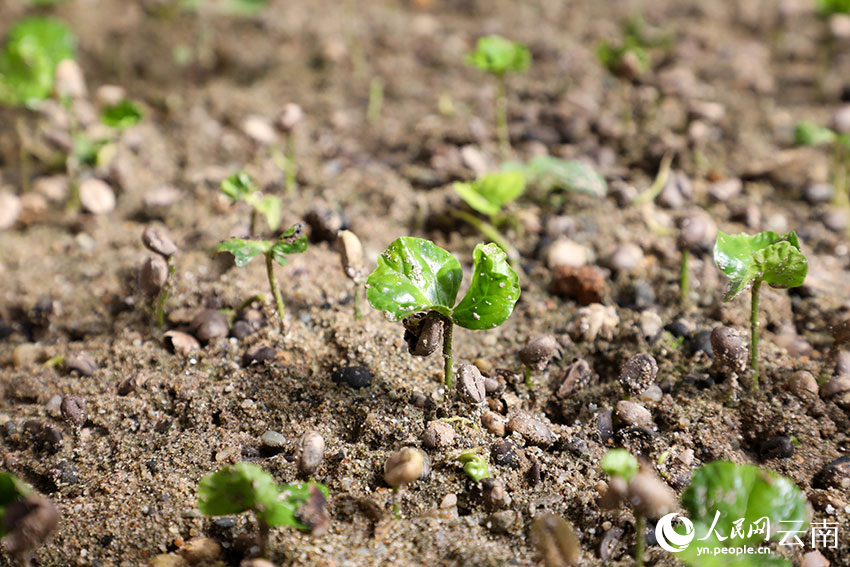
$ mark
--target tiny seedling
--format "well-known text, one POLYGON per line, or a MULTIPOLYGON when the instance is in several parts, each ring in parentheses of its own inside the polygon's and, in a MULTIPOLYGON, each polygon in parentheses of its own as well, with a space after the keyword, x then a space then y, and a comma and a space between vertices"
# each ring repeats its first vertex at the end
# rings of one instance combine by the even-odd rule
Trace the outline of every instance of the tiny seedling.
POLYGON ((301 521, 298 511, 310 499, 319 494, 324 498, 328 497, 329 491, 326 486, 313 482, 283 485, 278 485, 272 476, 256 465, 244 462, 228 465, 216 472, 206 475, 200 482, 198 488, 198 507, 202 514, 209 516, 220 516, 238 514, 249 511, 253 513, 258 523, 260 555, 265 557, 267 553, 270 527, 287 526, 309 532, 313 527, 301 521))
POLYGON ((836 14, 850 14, 850 0, 817 0, 817 12, 822 17, 827 17, 836 14))
POLYGON ((307 248, 307 238, 300 223, 293 226, 283 233, 277 241, 252 240, 233 238, 224 241, 217 247, 216 252, 229 252, 234 256, 237 267, 242 267, 255 257, 262 254, 266 260, 267 275, 279 317, 281 330, 283 333, 285 326, 285 307, 280 290, 274 275, 274 262, 284 267, 287 263, 286 255, 299 253, 303 253, 307 248))
POLYGON ((467 55, 466 62, 471 65, 494 76, 497 81, 496 116, 497 133, 503 157, 507 157, 510 152, 510 145, 507 114, 507 94, 505 77, 508 72, 520 73, 527 70, 531 61, 531 54, 527 47, 521 44, 496 35, 479 38, 475 50, 467 55))
POLYGON ((360 304, 363 291, 363 286, 365 282, 365 271, 363 261, 364 254, 362 245, 358 237, 352 232, 348 230, 341 230, 338 234, 338 239, 343 271, 348 278, 354 283, 354 291, 353 298, 355 319, 359 320, 361 316, 360 304))
POLYGON ((37 547, 44 543, 58 525, 59 513, 52 501, 34 492, 31 487, 10 473, 0 472, 0 535, 3 539, 4 550, 16 560, 19 565, 30 566, 32 554, 37 547))
POLYGON ((263 215, 271 231, 275 231, 279 228, 282 214, 280 201, 277 197, 270 195, 263 196, 253 178, 243 170, 229 176, 221 182, 220 190, 234 202, 243 201, 251 207, 250 232, 252 236, 256 235, 257 215, 263 215))
POLYGON ((379 257, 377 267, 369 276, 366 283, 368 301, 376 309, 383 312, 391 321, 403 321, 423 313, 439 318, 443 325, 442 333, 445 383, 449 390, 453 384, 452 333, 454 324, 472 330, 490 329, 501 325, 510 315, 520 295, 519 277, 509 264, 505 252, 495 244, 478 244, 473 253, 473 275, 469 290, 460 302, 455 305, 462 278, 461 264, 453 255, 428 240, 411 237, 401 237, 391 243, 379 257))
POLYGON ((630 71, 641 74, 649 68, 650 62, 649 49, 655 47, 665 47, 671 43, 671 38, 665 34, 654 37, 648 31, 644 20, 639 16, 628 18, 623 27, 623 39, 617 46, 605 40, 597 45, 596 55, 601 64, 613 74, 618 75, 628 75, 630 71))
POLYGON ((846 208, 850 208, 850 134, 840 134, 827 127, 822 126, 810 121, 801 121, 796 126, 794 132, 794 145, 816 147, 831 146, 831 169, 832 181, 835 191, 835 195, 833 199, 834 204, 846 208))
POLYGON ((607 194, 607 183, 594 167, 580 160, 564 159, 546 155, 535 157, 526 164, 514 161, 505 162, 502 166, 503 171, 521 171, 525 177, 529 188, 544 195, 557 191, 585 193, 597 197, 604 198, 607 194))
MULTIPOLYGON (((625 449, 612 449, 606 453, 600 463, 600 467, 613 479, 622 479, 621 484, 626 487, 639 471, 639 464, 636 458, 625 449)), ((635 562, 638 567, 643 567, 643 560, 645 544, 646 518, 639 510, 635 509, 635 562)), ((608 491, 614 491, 613 482, 608 491)))
POLYGON ((128 99, 124 99, 115 104, 104 107, 101 112, 100 118, 102 123, 112 128, 119 130, 125 130, 139 123, 143 117, 143 113, 139 105, 128 99))
POLYGON ((475 450, 468 450, 461 453, 456 459, 463 464, 463 470, 466 475, 476 483, 486 478, 492 478, 486 457, 475 450))
POLYGON ((154 321, 158 327, 165 328, 165 306, 170 293, 175 271, 173 256, 178 250, 176 246, 166 231, 154 226, 148 226, 142 234, 142 243, 159 257, 151 257, 145 264, 142 270, 142 277, 143 285, 151 295, 157 293, 157 298, 154 304, 154 321))
MULTIPOLYGON (((754 548, 760 542, 780 539, 783 533, 805 533, 810 522, 806 498, 794 482, 771 471, 748 465, 740 465, 723 461, 714 461, 694 471, 691 483, 682 496, 681 503, 691 524, 672 525, 674 513, 661 519, 662 534, 669 534, 662 524, 665 520, 678 535, 691 537, 676 557, 695 567, 713 567, 729 564, 719 560, 717 550, 724 547, 754 548)), ((734 564, 743 567, 790 567, 790 561, 772 554, 763 554, 754 549, 736 554, 734 564)))
POLYGON ((730 301, 751 286, 751 334, 750 365, 752 372, 752 390, 757 392, 758 386, 759 295, 762 281, 776 288, 789 288, 802 286, 808 271, 808 260, 801 251, 797 235, 793 231, 783 235, 768 231, 752 235, 743 234, 729 235, 720 231, 714 248, 714 259, 717 266, 731 280, 724 297, 724 302, 730 301))
POLYGON ((513 265, 519 260, 519 253, 495 227, 502 220, 499 216, 505 206, 519 197, 525 189, 525 176, 519 171, 508 171, 486 175, 473 182, 456 182, 453 186, 455 193, 461 197, 472 209, 489 217, 489 223, 465 211, 455 209, 450 211, 453 216, 468 223, 476 228, 482 235, 496 243, 508 256, 513 265))

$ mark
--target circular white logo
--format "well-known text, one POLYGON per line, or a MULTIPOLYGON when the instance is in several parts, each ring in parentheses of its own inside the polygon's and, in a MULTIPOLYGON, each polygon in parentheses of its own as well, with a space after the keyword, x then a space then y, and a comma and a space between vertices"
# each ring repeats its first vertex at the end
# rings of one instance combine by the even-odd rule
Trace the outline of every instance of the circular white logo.
POLYGON ((694 529, 692 522, 684 516, 678 518, 685 529, 684 535, 676 532, 673 526, 673 521, 680 515, 677 513, 671 513, 662 517, 657 523, 655 533, 656 539, 660 547, 669 552, 676 553, 684 550, 695 536, 694 529))

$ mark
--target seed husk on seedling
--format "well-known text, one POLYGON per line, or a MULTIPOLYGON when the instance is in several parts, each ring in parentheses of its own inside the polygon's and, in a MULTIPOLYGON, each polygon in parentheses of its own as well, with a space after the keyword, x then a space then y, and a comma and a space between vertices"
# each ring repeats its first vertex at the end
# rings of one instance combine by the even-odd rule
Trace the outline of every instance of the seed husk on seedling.
POLYGON ((496 226, 501 221, 500 214, 503 208, 522 194, 525 188, 525 177, 521 171, 506 171, 486 175, 473 182, 456 182, 453 186, 455 193, 459 196, 475 211, 485 215, 489 218, 489 222, 485 221, 474 215, 462 210, 454 209, 450 210, 451 215, 472 225, 484 236, 497 244, 507 255, 513 265, 519 260, 519 253, 498 230, 496 226))
POLYGON ((22 565, 30 566, 30 558, 35 549, 45 542, 58 525, 59 519, 59 512, 51 500, 34 492, 31 487, 10 473, 0 472, 0 535, 3 539, 4 549, 22 565))
POLYGON ((159 259, 154 257, 145 262, 142 271, 142 285, 149 292, 157 293, 158 286, 158 296, 154 305, 154 320, 157 326, 161 328, 165 327, 165 305, 168 298, 175 269, 172 257, 178 250, 176 245, 165 230, 153 225, 146 227, 142 235, 142 242, 149 250, 157 254, 159 259), (163 277, 162 263, 166 265, 167 271, 163 277))
POLYGON ((202 514, 209 516, 220 516, 238 514, 248 511, 252 512, 258 524, 260 555, 265 557, 267 553, 270 527, 287 526, 303 531, 310 532, 317 526, 304 522, 299 510, 314 498, 321 498, 323 504, 329 493, 328 487, 313 482, 283 485, 278 485, 272 476, 256 465, 244 462, 233 465, 225 466, 218 471, 204 476, 198 486, 198 507, 202 514))
POLYGON ((776 288, 789 288, 802 286, 808 271, 807 259, 800 249, 799 239, 794 231, 781 235, 771 231, 767 231, 753 235, 744 234, 728 235, 720 231, 714 248, 714 259, 717 266, 730 280, 723 302, 730 301, 747 289, 751 287, 751 329, 750 366, 752 374, 752 392, 758 391, 759 296, 761 283, 765 282, 776 288))
POLYGON ((250 235, 254 237, 257 233, 257 221, 258 215, 262 215, 265 219, 270 230, 274 232, 279 228, 282 214, 280 200, 271 194, 263 196, 253 178, 243 170, 231 175, 221 182, 220 188, 223 193, 229 197, 234 203, 240 201, 247 203, 251 207, 250 226, 250 235))
POLYGON ((338 242, 343 270, 345 274, 354 284, 354 296, 353 296, 355 319, 359 320, 361 317, 360 305, 366 277, 364 262, 364 254, 362 245, 358 237, 352 232, 348 230, 341 230, 338 234, 338 242))
POLYGON ((497 35, 491 35, 477 39, 476 49, 467 55, 466 63, 494 76, 497 82, 496 115, 497 134, 503 159, 510 153, 510 145, 508 125, 507 100, 506 82, 505 77, 507 73, 520 73, 527 70, 531 61, 531 54, 526 46, 497 35))
POLYGON ((421 478, 427 477, 430 472, 430 464, 425 454, 419 450, 408 446, 390 455, 384 465, 384 480, 393 490, 393 513, 396 518, 400 517, 400 505, 398 501, 398 494, 401 488, 421 478))
POLYGON ((284 267, 287 263, 286 255, 302 253, 307 249, 307 238, 300 223, 293 226, 283 233, 277 241, 253 240, 233 238, 224 241, 217 247, 216 252, 229 252, 234 256, 237 267, 242 267, 255 257, 262 254, 266 260, 266 266, 267 276, 279 317, 281 332, 285 331, 285 308, 282 296, 277 282, 274 276, 274 262, 284 267))
POLYGON ((544 335, 531 340, 519 353, 519 357, 524 366, 524 378, 526 386, 530 389, 534 387, 531 378, 532 371, 543 371, 546 367, 553 356, 559 352, 560 346, 556 338, 552 335, 544 335))
POLYGON ((395 240, 379 257, 377 267, 367 278, 367 297, 372 307, 383 312, 390 321, 401 321, 411 317, 420 318, 423 312, 442 321, 442 329, 445 384, 449 390, 452 385, 453 366, 452 349, 452 332, 454 324, 472 330, 490 329, 502 324, 510 315, 520 295, 519 277, 509 265, 504 251, 495 244, 478 244, 473 253, 473 275, 469 290, 460 302, 455 304, 462 277, 462 267, 455 257, 429 240, 411 237, 402 237, 395 240))

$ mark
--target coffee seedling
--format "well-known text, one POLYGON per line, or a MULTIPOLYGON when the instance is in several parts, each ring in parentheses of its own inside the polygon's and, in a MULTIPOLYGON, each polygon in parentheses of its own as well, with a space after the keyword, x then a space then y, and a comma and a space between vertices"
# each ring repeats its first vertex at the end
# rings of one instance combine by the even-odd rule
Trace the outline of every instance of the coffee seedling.
POLYGON ((482 235, 496 243, 505 252, 512 263, 519 261, 519 253, 498 230, 495 226, 499 221, 498 215, 506 205, 519 197, 525 189, 525 178, 521 172, 512 171, 489 174, 473 182, 456 182, 453 186, 454 191, 474 210, 488 216, 490 222, 485 221, 468 212, 460 210, 451 210, 450 214, 474 226, 482 235))
POLYGON ((794 132, 794 143, 798 146, 809 146, 814 147, 831 146, 831 167, 832 181, 835 191, 834 204, 846 208, 850 208, 850 134, 839 134, 831 129, 808 121, 801 121, 796 126, 794 132))
POLYGON ((710 250, 712 245, 716 238, 717 230, 715 223, 706 213, 699 212, 688 216, 682 220, 677 240, 677 245, 681 253, 680 282, 680 298, 683 304, 687 302, 690 294, 690 258, 692 253, 704 252, 710 250))
POLYGON ((486 457, 478 452, 478 450, 468 450, 461 453, 456 460, 463 464, 463 471, 473 482, 478 482, 486 478, 492 478, 486 457))
POLYGON ((143 117, 143 113, 139 105, 128 99, 123 99, 115 104, 107 105, 102 109, 100 117, 102 123, 112 128, 119 130, 125 130, 139 123, 143 117))
POLYGON ((270 195, 263 196, 253 178, 243 170, 231 175, 221 182, 220 190, 234 202, 243 201, 251 207, 250 230, 251 237, 256 235, 257 215, 263 215, 271 231, 275 231, 279 228, 281 220, 281 203, 277 197, 270 195))
POLYGON ((735 298, 747 288, 751 286, 751 331, 750 366, 752 374, 752 392, 758 390, 759 297, 761 283, 765 282, 776 288, 789 288, 802 286, 808 271, 808 260, 801 251, 797 235, 793 231, 783 235, 768 231, 751 236, 746 234, 728 235, 720 231, 714 249, 714 259, 717 266, 730 280, 723 302, 728 302, 735 298))
POLYGON ((836 14, 846 14, 850 13, 850 0, 817 0, 817 12, 822 17, 827 17, 836 14))
POLYGON ((520 73, 527 70, 531 61, 531 55, 527 47, 521 44, 496 35, 479 38, 475 50, 467 55, 466 60, 467 64, 471 65, 494 76, 497 81, 496 116, 497 133, 503 157, 507 156, 510 152, 510 145, 508 125, 507 96, 505 76, 508 72, 520 73))
POLYGON ((556 191, 586 193, 592 196, 603 198, 607 193, 607 183, 594 167, 584 161, 576 160, 567 160, 548 155, 535 157, 526 164, 518 161, 509 161, 502 164, 502 171, 521 171, 526 179, 528 188, 533 189, 538 193, 547 196, 551 193, 556 191))
POLYGON ((379 257, 377 267, 369 276, 366 283, 368 300, 373 307, 382 312, 392 321, 404 321, 410 354, 428 356, 437 349, 437 338, 442 340, 445 382, 447 388, 451 389, 453 372, 452 333, 454 324, 472 330, 490 329, 502 324, 510 315, 520 295, 518 275, 509 265, 502 249, 494 244, 478 244, 473 253, 473 275, 470 287, 463 299, 455 305, 462 278, 461 264, 453 255, 428 240, 411 237, 401 237, 394 241, 379 257), (424 338, 429 339, 426 344, 421 344, 424 338))
POLYGON ((390 455, 384 465, 384 480, 393 490, 393 513, 396 518, 400 518, 401 512, 398 496, 401 488, 421 478, 427 477, 430 473, 430 464, 425 454, 419 450, 408 446, 390 455))
POLYGON ((3 472, 0 475, 0 535, 3 539, 4 549, 22 565, 30 565, 30 557, 33 551, 45 541, 58 525, 59 513, 52 501, 34 492, 31 487, 11 474, 3 472))
POLYGON ((233 238, 224 241, 217 247, 216 252, 229 252, 234 256, 237 267, 242 267, 255 257, 262 254, 266 259, 267 276, 274 299, 279 317, 281 332, 285 330, 285 307, 280 290, 274 275, 274 262, 284 267, 287 263, 285 255, 303 253, 307 248, 307 238, 300 223, 293 226, 281 235, 278 241, 252 240, 233 238))
POLYGON ((329 494, 328 488, 321 484, 312 482, 283 485, 278 485, 272 476, 256 465, 244 462, 226 466, 217 471, 204 476, 198 487, 198 507, 202 514, 209 516, 220 516, 238 514, 248 511, 252 512, 258 525, 260 555, 265 557, 267 553, 270 527, 286 526, 309 532, 316 526, 306 521, 300 510, 313 499, 320 499, 322 507, 329 494))
POLYGON ((360 304, 363 291, 363 286, 365 282, 365 271, 363 263, 363 247, 358 237, 352 232, 348 230, 343 230, 338 233, 338 240, 343 270, 345 274, 354 284, 354 293, 353 298, 355 319, 359 320, 361 316, 360 304))
POLYGON ((653 37, 647 32, 645 21, 639 16, 628 18, 623 27, 623 39, 617 46, 605 40, 597 45, 596 55, 601 64, 613 74, 629 79, 636 79, 649 68, 650 60, 649 49, 655 47, 661 47, 669 45, 671 39, 665 35, 653 37))
POLYGON ((635 519, 635 562, 638 567, 643 567, 644 561, 646 518, 658 518, 676 509, 675 493, 652 471, 642 471, 636 458, 624 449, 613 449, 607 452, 600 463, 601 468, 610 476, 608 489, 600 500, 600 506, 607 509, 615 509, 625 503, 631 504, 635 519))
POLYGON ((717 549, 731 546, 752 548, 736 555, 734 564, 744 567, 790 567, 790 562, 773 554, 763 554, 754 549, 758 543, 779 540, 783 533, 805 533, 810 522, 806 498, 794 482, 771 471, 748 465, 740 465, 723 461, 717 461, 706 464, 694 471, 690 485, 682 495, 681 502, 691 525, 683 523, 672 527, 675 514, 664 516, 659 523, 662 529, 656 531, 656 537, 660 534, 673 546, 682 549, 675 555, 688 564, 697 567, 717 566, 717 549), (682 545, 674 539, 682 535, 682 545))
POLYGON ((165 325, 165 305, 168 298, 175 269, 172 258, 178 249, 166 231, 155 226, 147 226, 142 235, 142 241, 145 247, 158 256, 149 257, 143 265, 141 273, 141 281, 143 289, 150 295, 157 295, 153 311, 155 324, 162 329, 165 325))
POLYGON ((287 193, 294 193, 297 185, 295 154, 295 127, 303 120, 304 114, 302 109, 298 104, 292 103, 288 103, 278 118, 277 123, 279 130, 283 132, 285 136, 285 150, 282 156, 278 153, 280 164, 284 171, 285 179, 285 185, 287 193))
POLYGON ((556 338, 551 335, 544 335, 531 340, 519 353, 519 357, 524 366, 524 378, 526 386, 530 389, 534 386, 531 377, 532 371, 542 371, 545 369, 552 357, 560 352, 560 346, 556 338))

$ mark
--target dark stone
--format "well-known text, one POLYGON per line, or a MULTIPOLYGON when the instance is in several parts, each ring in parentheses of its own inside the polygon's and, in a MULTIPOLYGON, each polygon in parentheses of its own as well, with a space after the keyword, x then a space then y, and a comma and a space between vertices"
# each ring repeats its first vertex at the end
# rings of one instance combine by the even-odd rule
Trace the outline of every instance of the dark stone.
POLYGON ((597 419, 597 427, 602 444, 606 444, 614 437, 613 418, 613 414, 611 409, 601 409, 598 414, 597 419))
POLYGON ((767 459, 782 459, 792 457, 794 453, 794 445, 789 437, 785 436, 777 436, 769 439, 762 444, 760 451, 762 458, 767 459))
POLYGON ((243 356, 242 362, 243 366, 250 366, 251 364, 273 360, 276 356, 276 350, 266 345, 260 345, 247 351, 243 356))
POLYGON ((705 353, 709 357, 713 357, 713 350, 711 342, 711 331, 702 330, 698 332, 694 335, 689 343, 691 354, 694 355, 701 352, 705 353))
POLYGON ((368 369, 361 366, 347 366, 333 372, 331 377, 334 382, 339 383, 343 383, 353 388, 358 389, 370 386, 373 375, 368 369))
POLYGON ((684 321, 680 320, 676 320, 664 326, 664 329, 672 334, 676 338, 684 337, 686 339, 690 338, 690 331, 688 325, 684 321))
POLYGON ((519 464, 514 443, 508 439, 500 439, 495 440, 491 447, 491 455, 494 464, 501 466, 506 466, 510 468, 516 468, 519 464))
POLYGON ((226 315, 220 311, 215 309, 204 309, 194 317, 190 325, 190 331, 200 342, 207 342, 214 338, 223 337, 227 337, 229 330, 228 321, 226 315))
POLYGON ((231 335, 237 339, 241 340, 249 336, 254 333, 256 329, 254 327, 251 323, 241 320, 237 320, 234 324, 231 330, 231 335))

